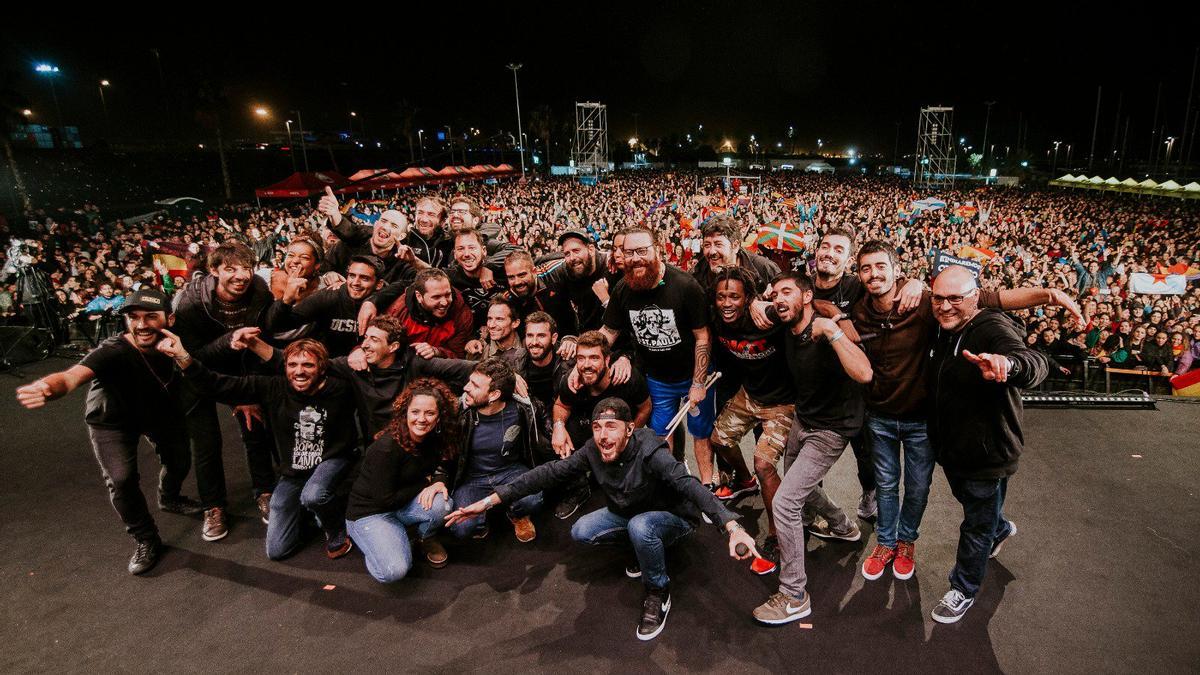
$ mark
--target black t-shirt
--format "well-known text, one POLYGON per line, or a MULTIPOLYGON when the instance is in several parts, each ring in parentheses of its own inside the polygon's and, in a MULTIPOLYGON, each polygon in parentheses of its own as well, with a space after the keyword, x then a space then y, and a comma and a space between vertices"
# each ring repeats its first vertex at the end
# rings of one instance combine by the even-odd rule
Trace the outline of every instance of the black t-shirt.
POLYGON ((816 429, 834 431, 848 438, 857 435, 863 424, 865 408, 862 388, 847 375, 833 347, 824 339, 812 340, 809 329, 799 336, 793 335, 788 329, 785 339, 785 355, 796 393, 795 406, 796 415, 805 426, 816 429))
POLYGON ((829 289, 821 289, 817 287, 815 274, 813 278, 814 299, 828 301, 836 305, 843 313, 849 313, 850 309, 865 293, 865 288, 857 276, 852 274, 843 274, 838 283, 829 289))
POLYGON ((526 361, 524 377, 526 381, 530 397, 535 400, 542 402, 546 411, 550 411, 554 402, 556 382, 561 366, 561 360, 555 353, 546 366, 538 366, 531 358, 526 361))
MULTIPOLYGON (((459 265, 455 264, 446 271, 454 289, 458 289, 473 313, 474 327, 478 328, 486 324, 487 314, 492 296, 502 293, 506 290, 503 284, 499 283, 490 290, 485 290, 478 279, 468 276, 459 265)), ((503 282, 503 274, 496 274, 497 282, 503 282)))
POLYGON ((715 360, 719 369, 741 379, 741 385, 754 402, 766 406, 795 403, 795 391, 784 355, 783 342, 787 327, 775 326, 765 331, 757 328, 747 313, 739 322, 732 324, 725 323, 718 318, 713 325, 715 341, 715 360))
POLYGON ((279 301, 274 303, 268 313, 267 323, 271 331, 280 331, 300 327, 311 323, 315 325, 315 330, 310 336, 325 345, 330 357, 347 356, 361 341, 358 331, 357 317, 362 301, 353 300, 349 295, 347 287, 343 286, 336 289, 320 289, 291 307, 279 301))
POLYGON ((603 322, 607 328, 632 335, 641 367, 648 378, 665 383, 676 383, 692 379, 694 372, 694 330, 707 327, 707 301, 699 283, 690 275, 667 264, 664 278, 655 288, 640 292, 632 291, 623 279, 612 292, 603 322))
POLYGON ((565 426, 573 444, 577 449, 592 438, 591 418, 596 404, 607 397, 617 397, 625 401, 636 414, 637 408, 649 398, 649 392, 644 378, 636 368, 631 370, 629 381, 620 385, 611 385, 601 393, 595 395, 586 387, 580 387, 579 391, 573 393, 568 386, 566 378, 561 379, 556 387, 557 399, 572 410, 565 426))
POLYGON ((121 334, 106 339, 84 357, 79 363, 96 373, 87 397, 85 419, 88 424, 99 427, 138 430, 156 429, 165 425, 182 424, 183 420, 179 397, 183 379, 170 358, 159 352, 141 352, 121 334))

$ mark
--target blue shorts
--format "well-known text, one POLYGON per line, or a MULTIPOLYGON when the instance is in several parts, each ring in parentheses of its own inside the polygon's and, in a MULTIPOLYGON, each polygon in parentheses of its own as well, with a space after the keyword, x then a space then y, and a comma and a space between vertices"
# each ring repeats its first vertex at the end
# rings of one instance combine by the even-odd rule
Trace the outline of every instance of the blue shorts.
MULTIPOLYGON (((652 413, 649 426, 660 436, 665 436, 669 424, 681 406, 681 399, 686 398, 692 383, 691 379, 676 383, 664 383, 647 377, 646 381, 652 403, 652 413)), ((715 388, 709 388, 705 400, 686 416, 687 428, 693 438, 708 439, 713 430, 716 413, 715 399, 716 395, 715 388)))

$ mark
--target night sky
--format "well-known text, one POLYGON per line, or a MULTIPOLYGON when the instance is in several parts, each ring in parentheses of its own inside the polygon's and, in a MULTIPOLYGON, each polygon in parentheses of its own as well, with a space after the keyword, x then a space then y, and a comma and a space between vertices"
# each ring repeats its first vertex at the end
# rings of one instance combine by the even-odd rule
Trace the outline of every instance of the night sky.
POLYGON ((269 124, 250 114, 256 104, 278 111, 299 107, 309 129, 346 129, 350 109, 361 113, 369 137, 392 137, 403 104, 417 108, 414 127, 478 127, 487 135, 516 127, 510 61, 522 62, 519 87, 527 134, 532 110, 545 103, 560 123, 571 119, 575 99, 606 102, 613 142, 638 133, 642 138, 693 131, 702 123, 708 139, 786 141, 787 128, 794 125, 796 146, 809 149, 822 137, 828 150, 849 147, 891 155, 899 121, 902 152, 911 150, 919 105, 942 104, 957 106, 956 133, 981 143, 986 101, 992 100, 991 142, 1014 144, 1019 116, 1029 122, 1029 149, 1041 153, 1052 138, 1074 143, 1077 158, 1090 141, 1097 85, 1104 86, 1097 153, 1111 147, 1114 128, 1130 115, 1130 154, 1146 155, 1158 83, 1164 86, 1160 119, 1170 135, 1182 131, 1186 93, 1200 33, 1200 13, 1175 10, 1195 3, 1126 4, 1127 9, 1089 13, 1084 3, 1049 12, 1043 4, 922 5, 920 9, 870 8, 861 3, 756 5, 726 2, 646 3, 555 3, 536 9, 470 9, 472 3, 432 3, 386 12, 334 5, 328 14, 306 9, 287 19, 248 18, 197 4, 189 18, 160 5, 154 26, 133 9, 118 23, 109 15, 78 18, 9 15, 0 29, 0 56, 10 84, 45 123, 53 117, 48 83, 33 73, 33 63, 46 60, 62 68, 55 85, 65 120, 95 134, 103 121, 97 84, 104 77, 112 137, 190 140, 204 135, 194 116, 198 91, 220 91, 229 136, 252 139, 269 124), (1121 121, 1116 120, 1117 96, 1122 96, 1121 121), (160 50, 161 78, 152 49, 160 50))

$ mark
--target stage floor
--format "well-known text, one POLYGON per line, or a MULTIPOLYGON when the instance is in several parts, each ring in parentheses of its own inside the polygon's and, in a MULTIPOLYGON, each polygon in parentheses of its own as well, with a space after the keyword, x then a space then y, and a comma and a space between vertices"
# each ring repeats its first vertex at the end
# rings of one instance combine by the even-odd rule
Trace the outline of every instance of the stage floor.
MULTIPOLYGON (((927 616, 946 588, 962 513, 937 470, 917 550, 917 574, 909 581, 864 581, 857 568, 873 544, 870 524, 857 544, 810 542, 808 560, 813 609, 808 630, 795 623, 774 629, 756 625, 749 612, 775 589, 776 576, 757 577, 726 555, 723 535, 707 527, 670 550, 674 606, 662 636, 647 644, 634 639, 643 589, 623 575, 624 559, 615 551, 589 549, 569 542, 569 523, 542 516, 536 542, 519 545, 506 525, 495 527, 487 542, 450 546, 451 564, 441 571, 418 565, 409 579, 391 588, 373 582, 358 553, 330 562, 316 542, 289 561, 270 563, 263 552, 264 529, 248 496, 248 478, 231 418, 226 418, 226 464, 232 501, 230 536, 214 544, 200 540, 198 518, 155 513, 169 551, 157 568, 142 578, 124 572, 133 545, 112 510, 82 422, 82 392, 33 413, 19 408, 11 391, 20 381, 8 376, 0 411, 4 470, 0 474, 0 521, 3 640, 0 669, 6 672, 418 671, 725 672, 786 672, 812 667, 827 671, 1194 672, 1200 667, 1200 592, 1187 561, 1199 553, 1200 405, 1164 402, 1158 411, 1035 410, 1026 413, 1027 451, 1009 490, 1006 512, 1020 531, 992 563, 977 603, 956 626, 937 625, 927 616)), ((853 510, 859 494, 848 452, 825 483, 838 504, 853 510)), ((766 523, 756 496, 739 504, 752 531, 766 523)), ((141 462, 143 482, 151 496, 158 464, 145 446, 141 462)), ((53 359, 26 368, 26 380, 69 364, 53 359)))

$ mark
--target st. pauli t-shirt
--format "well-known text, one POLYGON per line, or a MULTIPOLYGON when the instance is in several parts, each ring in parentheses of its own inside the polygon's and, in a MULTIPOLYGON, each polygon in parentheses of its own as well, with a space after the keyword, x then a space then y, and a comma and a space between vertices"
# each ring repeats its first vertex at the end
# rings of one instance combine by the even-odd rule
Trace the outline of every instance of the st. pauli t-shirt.
POLYGON ((703 290, 693 277, 670 265, 666 265, 664 277, 656 287, 646 291, 633 291, 623 279, 613 291, 604 318, 604 325, 608 328, 632 335, 639 360, 639 365, 647 377, 664 383, 676 383, 693 379, 694 369, 695 330, 707 326, 707 303, 703 290))

